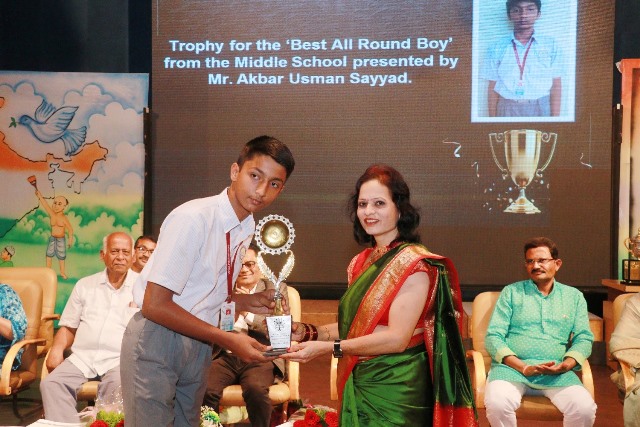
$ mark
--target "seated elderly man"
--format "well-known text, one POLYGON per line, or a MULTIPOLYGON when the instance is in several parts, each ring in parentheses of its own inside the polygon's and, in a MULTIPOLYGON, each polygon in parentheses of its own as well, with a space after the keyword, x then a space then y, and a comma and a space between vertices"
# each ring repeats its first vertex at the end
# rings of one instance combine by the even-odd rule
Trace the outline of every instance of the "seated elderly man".
POLYGON ((133 303, 132 288, 138 274, 130 270, 133 253, 133 239, 125 233, 115 232, 104 238, 100 256, 106 266, 105 270, 79 280, 72 291, 59 321, 59 329, 55 336, 47 361, 47 368, 51 373, 41 382, 40 387, 46 419, 57 422, 78 423, 79 419, 76 408, 77 390, 87 381, 97 379, 101 381, 98 387, 98 398, 109 399, 120 387, 120 352, 123 335, 128 322, 137 309, 133 303), (63 352, 71 346, 72 354, 64 360, 63 352))
POLYGON ((624 382, 620 377, 620 373, 615 373, 611 376, 619 386, 625 397, 623 410, 625 427, 640 427, 640 376, 638 373, 640 370, 640 294, 637 294, 627 300, 627 302, 610 340, 609 347, 612 354, 619 360, 627 363, 630 367, 635 380, 630 389, 625 389, 624 382))
POLYGON ((580 291, 555 281, 555 276, 562 264, 556 245, 547 237, 532 238, 524 244, 525 266, 530 279, 506 286, 501 292, 490 321, 485 340, 486 349, 493 359, 485 392, 486 416, 493 427, 517 425, 515 412, 519 407, 524 394, 546 395, 564 415, 564 425, 573 427, 592 426, 595 420, 596 405, 592 397, 574 372, 591 353, 593 337, 589 324, 586 302, 580 291))
MULTIPOLYGON (((269 395, 269 387, 273 384, 275 377, 284 377, 285 363, 283 359, 277 359, 267 362, 246 362, 235 355, 218 346, 214 346, 212 361, 210 367, 206 392, 204 398, 203 404, 212 407, 215 411, 219 411, 219 402, 225 387, 234 384, 240 384, 242 388, 243 398, 246 404, 250 422, 253 427, 268 427, 270 423, 272 407, 269 395)), ((262 279, 260 271, 256 263, 257 248, 253 245, 247 250, 242 262, 242 267, 236 281, 235 292, 249 294, 263 291, 267 289, 273 289, 273 284, 262 279)), ((247 334, 262 343, 269 346, 269 339, 265 323, 265 316, 247 312, 241 312, 236 321, 234 327, 235 332, 247 334)), ((287 285, 282 283, 280 289, 286 299, 287 291, 287 285)))

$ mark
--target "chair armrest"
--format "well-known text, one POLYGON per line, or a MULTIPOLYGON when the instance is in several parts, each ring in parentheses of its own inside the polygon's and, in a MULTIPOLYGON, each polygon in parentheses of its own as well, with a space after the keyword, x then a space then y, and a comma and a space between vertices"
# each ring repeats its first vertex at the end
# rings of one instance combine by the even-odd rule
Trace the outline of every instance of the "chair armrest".
POLYGON ((337 381, 337 373, 338 359, 332 356, 331 355, 330 374, 330 399, 336 401, 334 400, 338 400, 337 381))
POLYGON ((54 314, 44 315, 41 318, 41 322, 48 321, 59 320, 60 318, 60 314, 52 313, 54 314))
POLYGON ((474 350, 467 350, 466 355, 467 359, 473 361, 473 371, 471 375, 472 384, 474 391, 474 397, 477 409, 484 408, 484 398, 487 374, 485 368, 484 359, 481 352, 474 350))
POLYGON ((629 393, 635 381, 635 376, 633 372, 632 374, 631 368, 629 363, 619 360, 618 361, 620 366, 624 381, 625 391, 625 395, 629 393))
POLYGON ((581 367, 582 375, 582 381, 584 386, 589 392, 594 400, 595 398, 594 389, 594 385, 592 371, 589 362, 585 358, 585 360, 581 367))
POLYGON ((20 340, 11 346, 2 363, 2 367, 0 373, 0 395, 10 395, 11 393, 10 381, 12 368, 14 362, 20 349, 29 345, 43 345, 46 341, 45 339, 37 338, 32 339, 20 340))
POLYGON ((300 398, 299 389, 299 383, 300 373, 299 362, 289 361, 288 364, 288 369, 287 373, 288 377, 288 383, 290 391, 290 400, 297 400, 300 398))

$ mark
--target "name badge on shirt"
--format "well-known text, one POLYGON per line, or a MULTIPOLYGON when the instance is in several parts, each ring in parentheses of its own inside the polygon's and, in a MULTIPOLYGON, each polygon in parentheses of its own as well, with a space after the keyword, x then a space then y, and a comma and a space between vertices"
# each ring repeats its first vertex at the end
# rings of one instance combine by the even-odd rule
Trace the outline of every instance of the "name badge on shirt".
POLYGON ((520 80, 517 85, 515 90, 515 94, 518 96, 524 96, 524 85, 522 80, 520 80))
POLYGON ((226 302, 222 304, 221 310, 220 325, 220 329, 228 332, 233 331, 234 327, 235 317, 235 302, 226 302))

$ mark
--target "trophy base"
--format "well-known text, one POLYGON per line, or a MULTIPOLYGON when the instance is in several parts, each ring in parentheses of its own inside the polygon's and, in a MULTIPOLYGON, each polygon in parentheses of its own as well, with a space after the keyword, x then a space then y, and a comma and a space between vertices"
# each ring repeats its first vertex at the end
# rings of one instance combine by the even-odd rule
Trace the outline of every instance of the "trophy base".
POLYGON ((508 213, 531 214, 535 214, 541 212, 533 203, 524 197, 521 196, 517 199, 508 207, 503 211, 508 213))
POLYGON ((640 260, 632 259, 623 259, 622 262, 622 274, 623 278, 622 281, 629 284, 636 284, 640 283, 640 260))
POLYGON ((283 354, 287 353, 288 349, 289 348, 272 348, 272 349, 265 352, 262 354, 266 357, 276 357, 283 354))
POLYGON ((291 335, 292 319, 291 315, 282 315, 278 316, 272 316, 266 317, 267 327, 270 340, 270 345, 275 349, 288 349, 291 345, 291 335))

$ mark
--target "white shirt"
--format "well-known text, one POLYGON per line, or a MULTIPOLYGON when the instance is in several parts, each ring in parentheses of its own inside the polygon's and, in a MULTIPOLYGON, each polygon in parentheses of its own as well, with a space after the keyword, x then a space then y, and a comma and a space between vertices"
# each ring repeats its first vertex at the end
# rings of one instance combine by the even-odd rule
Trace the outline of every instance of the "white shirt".
POLYGON ((240 271, 243 257, 255 230, 255 224, 252 214, 240 222, 231 204, 226 189, 218 195, 206 198, 191 200, 173 210, 163 222, 156 248, 141 273, 134 287, 134 300, 141 307, 148 280, 174 292, 173 301, 196 317, 218 327, 220 309, 228 294, 226 265, 227 255, 226 233, 230 231, 230 257, 235 260, 232 279, 234 283, 240 271))
POLYGON ((525 61, 526 46, 521 43, 511 35, 500 40, 489 49, 488 59, 485 65, 484 76, 487 80, 496 81, 495 90, 502 98, 513 99, 521 99, 534 100, 549 95, 554 78, 561 77, 563 66, 559 49, 554 38, 536 34, 532 36, 531 45, 525 61), (519 92, 518 87, 520 80, 520 70, 513 46, 515 42, 521 66, 524 61, 524 70, 522 74, 522 87, 519 92))
POLYGON ((122 339, 126 327, 133 314, 139 309, 129 307, 129 303, 133 300, 132 289, 138 275, 130 269, 121 287, 117 290, 109 283, 106 270, 81 279, 75 285, 59 321, 59 325, 77 329, 74 341, 71 348, 72 352, 68 359, 88 378, 96 377, 119 365, 122 339))

